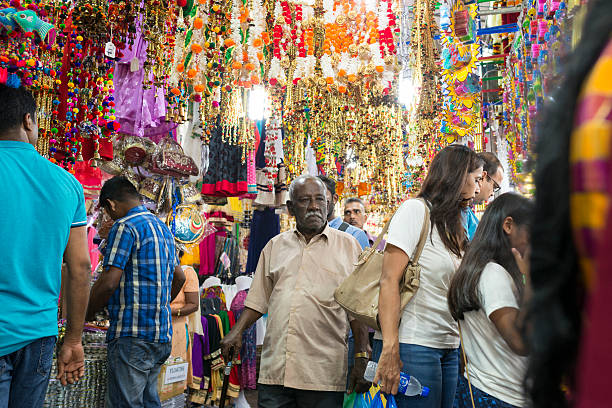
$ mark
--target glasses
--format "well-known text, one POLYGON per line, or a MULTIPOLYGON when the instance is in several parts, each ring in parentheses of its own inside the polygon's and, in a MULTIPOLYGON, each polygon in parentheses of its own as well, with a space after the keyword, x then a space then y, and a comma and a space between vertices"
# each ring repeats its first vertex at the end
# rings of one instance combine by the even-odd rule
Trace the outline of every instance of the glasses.
POLYGON ((494 189, 493 187, 493 192, 496 193, 500 191, 501 190, 501 186, 494 180, 488 175, 487 174, 487 179, 491 181, 493 183, 494 189))

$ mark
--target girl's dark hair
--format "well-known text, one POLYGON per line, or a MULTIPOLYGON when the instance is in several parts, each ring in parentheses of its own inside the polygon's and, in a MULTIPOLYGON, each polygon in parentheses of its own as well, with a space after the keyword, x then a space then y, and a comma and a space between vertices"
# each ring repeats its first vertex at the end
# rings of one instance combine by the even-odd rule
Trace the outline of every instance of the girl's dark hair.
POLYGON ((511 276, 518 290, 521 300, 524 287, 523 278, 513 255, 510 241, 503 229, 503 224, 506 217, 511 217, 516 225, 529 227, 533 213, 533 203, 524 197, 513 193, 506 193, 495 199, 487 208, 457 271, 452 280, 448 294, 448 303, 451 314, 455 320, 462 320, 466 312, 478 310, 482 307, 478 290, 480 278, 483 270, 489 262, 494 262, 502 266, 511 276))
POLYGON ((570 222, 570 188, 569 149, 577 102, 584 82, 610 39, 612 28, 612 0, 593 0, 588 3, 590 10, 586 17, 580 41, 564 66, 564 77, 551 102, 547 104, 537 130, 537 159, 535 179, 536 191, 536 204, 532 234, 531 276, 534 293, 528 319, 531 356, 526 381, 526 386, 535 407, 565 407, 569 405, 561 388, 563 383, 573 388, 574 374, 581 331, 584 283, 581 274, 570 222))
POLYGON ((463 145, 449 145, 439 152, 432 161, 418 197, 425 198, 431 205, 431 221, 436 227, 443 243, 447 249, 459 257, 467 244, 467 238, 462 221, 462 203, 461 192, 469 173, 474 171, 483 166, 483 162, 473 150, 463 145))

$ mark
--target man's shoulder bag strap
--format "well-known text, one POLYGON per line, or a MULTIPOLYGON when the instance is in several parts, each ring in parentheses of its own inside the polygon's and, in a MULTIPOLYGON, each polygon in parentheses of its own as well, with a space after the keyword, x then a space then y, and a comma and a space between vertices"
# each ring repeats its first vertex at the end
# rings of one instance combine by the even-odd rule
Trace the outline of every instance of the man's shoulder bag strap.
POLYGON ((350 225, 351 224, 345 223, 347 222, 342 222, 338 229, 339 231, 346 232, 350 225))

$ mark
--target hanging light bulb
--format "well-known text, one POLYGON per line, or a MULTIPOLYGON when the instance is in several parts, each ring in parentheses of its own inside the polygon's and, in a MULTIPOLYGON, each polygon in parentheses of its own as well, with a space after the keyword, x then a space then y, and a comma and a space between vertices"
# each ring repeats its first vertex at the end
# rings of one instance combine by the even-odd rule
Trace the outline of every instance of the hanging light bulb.
POLYGON ((255 121, 264 119, 266 110, 267 98, 266 92, 264 86, 254 86, 250 91, 249 96, 248 115, 251 120, 255 121))
POLYGON ((413 78, 408 76, 401 76, 399 82, 399 86, 398 99, 401 104, 405 106, 409 106, 413 104, 417 97, 416 87, 413 78))

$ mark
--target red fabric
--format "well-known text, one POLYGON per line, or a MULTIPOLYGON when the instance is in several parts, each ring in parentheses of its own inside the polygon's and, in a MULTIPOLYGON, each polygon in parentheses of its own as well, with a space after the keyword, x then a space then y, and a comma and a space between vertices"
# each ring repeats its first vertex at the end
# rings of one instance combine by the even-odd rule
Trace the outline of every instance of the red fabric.
MULTIPOLYGON (((99 138, 99 147, 98 152, 101 158, 111 161, 113 158, 113 146, 111 140, 107 138, 99 138)), ((95 145, 93 139, 89 138, 79 138, 82 145, 81 152, 84 160, 87 161, 93 158, 95 150, 95 145)))
POLYGON ((84 188, 89 189, 101 189, 102 183, 102 171, 98 168, 91 167, 91 163, 88 161, 84 161, 82 162, 75 162, 74 168, 75 172, 74 174, 78 181, 82 184, 84 188))
MULTIPOLYGON (((240 388, 239 364, 233 364, 231 370, 229 380, 229 382, 233 387, 240 388)), ((230 323, 230 328, 232 328, 236 323, 233 311, 228 311, 228 316, 230 323)), ((242 361, 238 350, 234 357, 234 361, 242 361)))
POLYGON ((214 184, 203 184, 201 194, 211 196, 234 197, 238 197, 243 195, 248 192, 248 185, 246 181, 240 181, 236 183, 232 183, 226 180, 222 180, 214 184))
POLYGON ((90 257, 91 262, 92 274, 96 270, 100 257, 100 253, 98 250, 98 245, 93 242, 94 239, 97 234, 97 230, 91 226, 88 231, 88 249, 90 257))
POLYGON ((612 384, 612 378, 608 370, 612 365, 612 354, 609 349, 612 342, 612 301, 612 267, 612 210, 611 205, 607 218, 608 222, 607 227, 602 234, 601 246, 596 259, 596 270, 595 283, 587 304, 582 340, 582 346, 577 375, 578 382, 578 391, 576 397, 576 408, 589 408, 610 406, 610 388, 612 384))
POLYGON ((519 13, 511 13, 507 14, 503 14, 502 17, 502 23, 503 25, 516 23, 518 20, 519 13))

